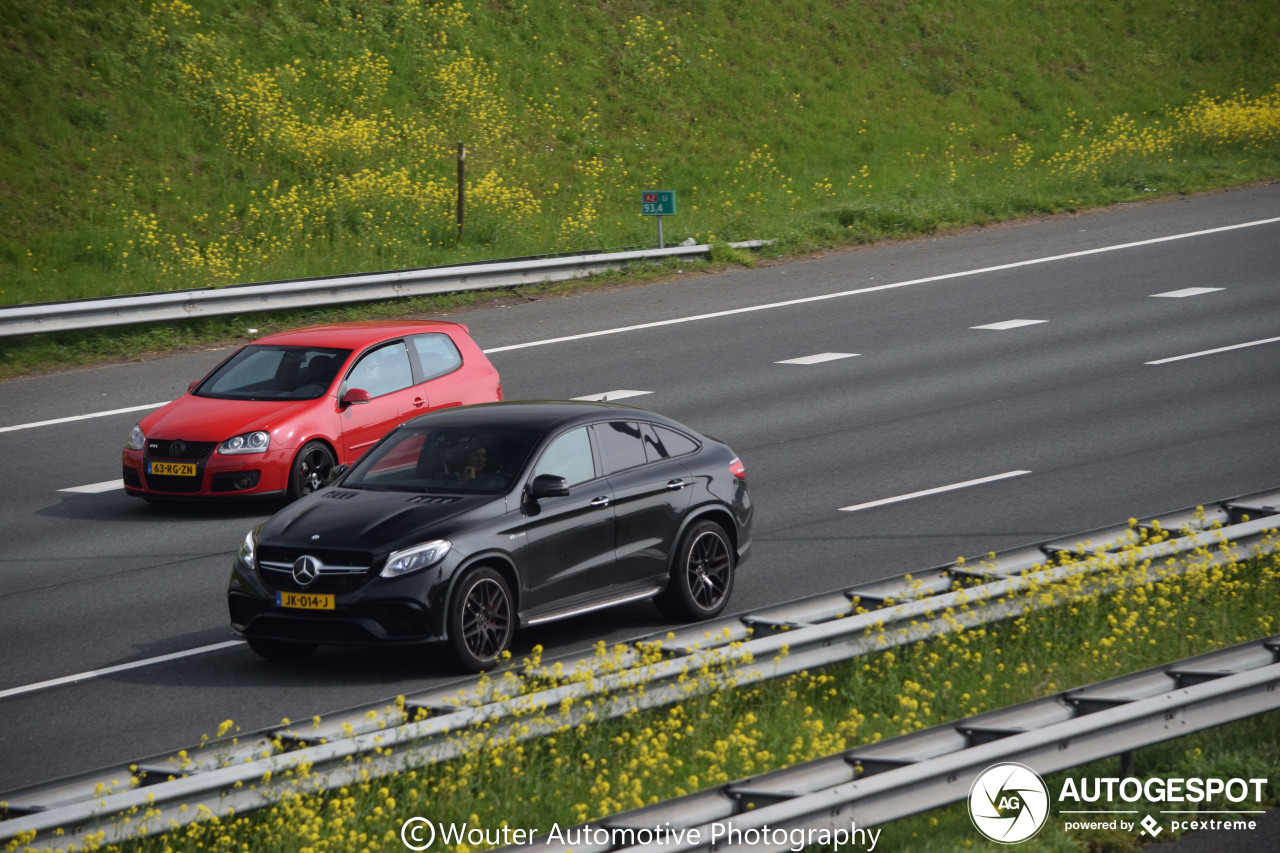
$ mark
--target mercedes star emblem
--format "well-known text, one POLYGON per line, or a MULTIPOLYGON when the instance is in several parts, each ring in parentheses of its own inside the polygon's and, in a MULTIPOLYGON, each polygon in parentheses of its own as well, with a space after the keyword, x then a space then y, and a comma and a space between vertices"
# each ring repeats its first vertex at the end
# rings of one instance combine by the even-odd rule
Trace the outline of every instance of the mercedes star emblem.
POLYGON ((294 579, 300 586, 307 586, 317 578, 322 568, 322 563, 317 559, 308 555, 297 558, 293 565, 292 574, 294 579))

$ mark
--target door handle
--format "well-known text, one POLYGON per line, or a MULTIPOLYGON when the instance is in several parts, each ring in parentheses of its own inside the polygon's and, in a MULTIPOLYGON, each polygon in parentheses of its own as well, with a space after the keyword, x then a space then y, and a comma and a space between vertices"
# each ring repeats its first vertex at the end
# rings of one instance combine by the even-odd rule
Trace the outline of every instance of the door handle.
POLYGON ((426 404, 426 400, 420 397, 416 397, 413 401, 413 406, 416 408, 420 408, 426 404))
POLYGON ((590 501, 590 506, 599 508, 608 506, 610 502, 609 498, 602 496, 603 497, 598 497, 590 501))
POLYGON ((666 485, 667 490, 679 490, 690 484, 686 480, 679 478, 668 481, 666 485))

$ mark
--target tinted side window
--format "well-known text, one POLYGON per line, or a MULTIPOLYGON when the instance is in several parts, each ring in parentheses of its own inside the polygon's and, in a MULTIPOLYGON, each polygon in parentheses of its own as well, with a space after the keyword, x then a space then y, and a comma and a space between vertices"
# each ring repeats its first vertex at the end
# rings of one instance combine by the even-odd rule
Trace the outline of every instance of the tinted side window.
POLYGON ((348 376, 347 381, 347 388, 359 388, 368 392, 372 398, 408 387, 412 384, 412 372, 407 352, 402 341, 396 341, 369 352, 357 363, 348 376))
POLYGON ((438 377, 454 371, 462 365, 463 359, 456 346, 447 334, 435 333, 413 336, 409 339, 419 361, 424 381, 438 377))
POLYGON ((645 424, 643 433, 645 450, 648 461, 652 461, 684 455, 692 452, 698 448, 698 443, 682 433, 660 426, 645 424))
POLYGON ((533 476, 548 474, 564 477, 569 487, 595 478, 595 468, 587 427, 580 427, 556 438, 543 453, 533 472, 533 476))
POLYGON ((617 472, 643 464, 647 461, 639 423, 618 421, 595 425, 596 436, 604 458, 607 473, 617 472))

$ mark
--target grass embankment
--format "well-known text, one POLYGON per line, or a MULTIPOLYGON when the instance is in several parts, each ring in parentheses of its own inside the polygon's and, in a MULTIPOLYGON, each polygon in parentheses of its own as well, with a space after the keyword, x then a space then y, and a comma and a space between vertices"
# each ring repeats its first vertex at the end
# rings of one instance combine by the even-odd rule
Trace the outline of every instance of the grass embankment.
MULTIPOLYGON (((659 187, 678 192, 679 214, 665 223, 669 242, 774 238, 774 253, 788 253, 1276 178, 1280 173, 1280 20, 1268 2, 1182 3, 1175 9, 1157 1, 1016 4, 1001 0, 836 6, 799 0, 773 2, 453 3, 224 0, 65 5, 16 0, 0 8, 0 96, 10 120, 0 124, 0 305, 443 264, 467 260, 653 244, 655 223, 639 213, 639 191, 659 187), (460 238, 455 224, 456 143, 468 145, 467 224, 460 238)), ((232 320, 170 326, 155 334, 109 332, 0 343, 4 376, 47 365, 231 337, 264 323, 232 320)), ((313 311, 281 318, 288 325, 319 319, 313 311)), ((435 310, 429 302, 400 307, 401 313, 435 310)))
MULTIPOLYGON (((350 851, 397 847, 400 825, 413 815, 475 828, 569 826, 740 778, 1077 686, 1275 633, 1280 609, 1280 553, 1237 562, 1212 549, 1191 556, 1187 573, 1172 572, 1173 562, 1153 565, 1120 558, 1104 577, 1111 592, 1099 592, 1098 576, 1035 589, 1026 600, 1037 607, 1012 620, 953 633, 789 678, 689 698, 678 705, 591 724, 563 725, 554 734, 521 742, 492 730, 464 733, 471 751, 450 763, 409 770, 321 795, 285 795, 276 807, 246 815, 209 821, 121 847, 129 851, 350 851)), ((1273 802, 1280 763, 1276 713, 1137 754, 1136 770, 1140 774, 1269 777, 1273 802)), ((884 827, 884 850, 955 850, 982 841, 962 811, 945 810, 884 827)), ((1133 835, 1073 837, 1051 822, 1027 850, 1123 849, 1133 835)), ((311 778, 305 767, 293 777, 300 788, 311 778)), ((441 845, 451 853, 466 853, 467 845, 441 845)), ((544 712, 553 720, 568 709, 555 707, 544 712)), ((709 673, 690 673, 690 680, 711 677, 709 673)))

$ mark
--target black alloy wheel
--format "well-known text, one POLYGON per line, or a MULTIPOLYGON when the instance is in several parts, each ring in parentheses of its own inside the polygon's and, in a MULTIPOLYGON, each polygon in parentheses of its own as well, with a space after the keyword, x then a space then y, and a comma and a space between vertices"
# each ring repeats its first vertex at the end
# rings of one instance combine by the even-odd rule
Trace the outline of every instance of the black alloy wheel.
POLYGON ((669 586, 655 601, 661 612, 668 617, 696 621, 716 616, 726 607, 734 582, 734 552, 728 536, 720 525, 710 521, 703 521, 693 525, 684 536, 673 567, 669 586))
POLYGON ((263 658, 276 661, 296 661, 304 659, 312 654, 317 649, 317 644, 255 637, 251 637, 246 640, 251 649, 263 658))
POLYGON ((295 458, 289 475, 289 497, 294 500, 319 490, 327 485, 329 473, 336 463, 332 453, 324 443, 317 441, 312 441, 303 446, 295 458))
POLYGON ((450 606, 448 622, 449 641, 458 664, 466 671, 479 672, 493 667, 510 645, 515 623, 513 600, 507 583, 500 573, 488 567, 480 567, 468 573, 458 584, 450 606))

